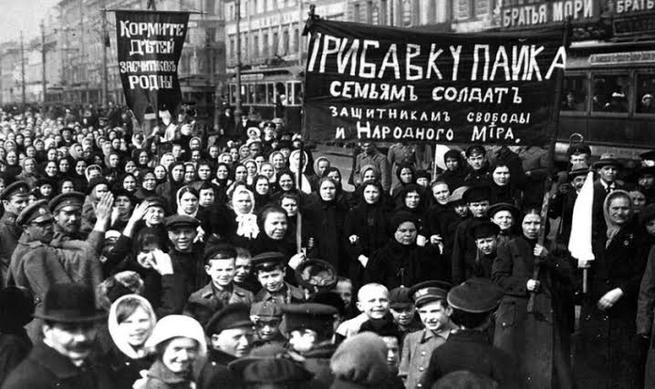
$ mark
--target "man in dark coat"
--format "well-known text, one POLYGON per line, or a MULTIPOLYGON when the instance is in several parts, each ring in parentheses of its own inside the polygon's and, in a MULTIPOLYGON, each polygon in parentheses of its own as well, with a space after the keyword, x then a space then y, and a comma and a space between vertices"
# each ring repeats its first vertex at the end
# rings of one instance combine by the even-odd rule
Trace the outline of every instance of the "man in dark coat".
POLYGON ((624 189, 622 184, 617 180, 619 171, 622 166, 620 162, 614 158, 606 157, 602 157, 599 161, 593 164, 593 168, 598 173, 598 177, 594 184, 594 190, 592 210, 592 222, 593 227, 592 236, 603 235, 606 229, 606 225, 603 213, 603 207, 604 201, 608 194, 619 189, 624 189))
POLYGON ((106 319, 106 315, 96 310, 93 290, 83 285, 69 283, 52 285, 45 297, 44 309, 35 316, 43 320, 42 330, 43 334, 43 341, 36 344, 26 359, 17 366, 4 383, 3 389, 83 389, 113 389, 115 385, 108 369, 101 364, 97 363, 90 357, 97 332, 97 323, 106 319))
POLYGON ((174 215, 166 218, 165 223, 169 239, 172 249, 169 254, 173 262, 174 273, 181 274, 184 280, 184 299, 187 300, 192 293, 205 285, 204 265, 202 260, 201 247, 194 244, 197 234, 197 228, 200 224, 199 220, 187 215, 174 215))
POLYGON ((560 218, 557 236, 557 242, 568 245, 571 229, 573 214, 573 210, 578 194, 584 183, 589 170, 586 164, 575 164, 568 173, 568 184, 561 184, 551 200, 549 208, 549 216, 553 218, 560 218))
POLYGON ((248 354, 252 346, 253 336, 253 326, 249 316, 249 307, 241 302, 227 306, 212 317, 204 329, 210 340, 210 346, 207 360, 201 370, 197 382, 199 389, 224 388, 240 388, 242 384, 239 380, 227 367, 229 363, 248 354))
POLYGON ((452 331, 447 341, 433 352, 427 369, 423 377, 421 387, 430 388, 440 378, 452 372, 466 370, 489 377, 497 382, 499 388, 516 389, 520 387, 515 370, 516 365, 512 356, 490 344, 487 333, 491 315, 498 305, 503 295, 503 291, 489 280, 478 278, 472 278, 451 289, 447 296, 448 305, 452 311, 451 319, 460 328, 452 331))
POLYGON ((7 275, 12 255, 18 243, 22 231, 16 224, 16 218, 20 213, 28 204, 29 186, 26 182, 20 181, 16 181, 5 188, 0 194, 0 199, 4 208, 4 213, 0 219, 0 278, 0 286, 3 286, 7 275))

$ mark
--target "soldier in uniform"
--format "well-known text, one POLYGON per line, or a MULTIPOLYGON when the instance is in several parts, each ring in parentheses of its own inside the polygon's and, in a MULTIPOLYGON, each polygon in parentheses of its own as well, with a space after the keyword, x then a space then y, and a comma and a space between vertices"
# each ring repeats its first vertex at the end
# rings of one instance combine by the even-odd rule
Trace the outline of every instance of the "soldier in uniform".
POLYGON ((20 213, 28 204, 30 187, 25 181, 17 181, 7 186, 0 194, 0 197, 5 211, 0 220, 0 277, 0 286, 4 286, 8 271, 12 254, 16 247, 22 231, 16 224, 16 218, 20 213))
POLYGON ((305 368, 315 375, 311 383, 311 388, 325 389, 329 388, 335 378, 330 369, 330 359, 336 349, 333 339, 335 318, 338 312, 336 308, 328 305, 313 303, 304 303, 302 304, 288 304, 282 306, 285 328, 289 335, 289 346, 291 350, 300 354, 305 357, 305 368))
POLYGON ((426 281, 411 287, 410 293, 425 329, 408 334, 404 340, 399 372, 399 377, 404 378, 406 388, 411 389, 427 387, 421 383, 422 377, 428 367, 429 360, 434 350, 446 343, 451 330, 455 327, 450 319, 451 310, 446 301, 447 293, 450 285, 440 281, 426 281))
POLYGON ((253 344, 253 325, 250 319, 248 305, 241 303, 236 303, 227 306, 213 316, 205 328, 205 332, 209 339, 210 344, 207 361, 201 370, 197 383, 199 389, 222 388, 240 388, 241 384, 238 380, 230 371, 227 366, 231 362, 248 354, 253 344))

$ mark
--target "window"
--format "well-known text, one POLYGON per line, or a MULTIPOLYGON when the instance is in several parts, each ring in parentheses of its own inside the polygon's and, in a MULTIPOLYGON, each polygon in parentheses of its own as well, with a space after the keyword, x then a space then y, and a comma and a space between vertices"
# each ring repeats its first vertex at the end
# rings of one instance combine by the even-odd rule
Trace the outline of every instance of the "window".
POLYGON ((353 22, 360 22, 360 4, 356 3, 353 6, 353 22))
POLYGON ((283 31, 282 40, 282 55, 288 55, 289 53, 289 31, 288 29, 284 29, 283 31))
POLYGON ((253 57, 258 58, 256 57, 260 57, 261 53, 260 51, 259 38, 258 33, 255 33, 253 37, 253 57))
POLYGON ((583 75, 578 76, 568 76, 564 79, 564 83, 562 93, 562 100, 559 108, 563 111, 585 111, 587 104, 587 78, 583 75))
POLYGON ((267 95, 266 89, 266 85, 262 83, 258 83, 260 84, 256 84, 255 95, 255 103, 258 104, 265 104, 266 102, 266 93, 267 95))
POLYGON ((269 47, 270 49, 269 41, 269 37, 268 33, 264 32, 262 35, 262 55, 263 57, 267 57, 270 56, 269 47))
POLYGON ((651 114, 655 113, 655 74, 637 74, 637 92, 636 113, 644 113, 651 114))
POLYGON ((628 112, 628 99, 630 95, 630 89, 629 87, 630 79, 628 75, 603 75, 595 74, 592 79, 592 110, 596 112, 613 112, 615 113, 628 112))
POLYGON ((278 34, 279 33, 275 32, 273 33, 272 50, 272 55, 274 56, 278 54, 279 43, 278 34))
POLYGON ((205 0, 205 12, 209 15, 215 15, 216 12, 215 7, 215 0, 205 0))

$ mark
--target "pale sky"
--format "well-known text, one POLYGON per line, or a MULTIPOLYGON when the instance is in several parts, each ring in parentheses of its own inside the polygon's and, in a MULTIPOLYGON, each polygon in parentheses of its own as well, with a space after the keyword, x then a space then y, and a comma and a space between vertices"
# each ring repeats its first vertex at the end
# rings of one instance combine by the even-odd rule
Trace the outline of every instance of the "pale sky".
POLYGON ((45 16, 48 10, 58 3, 59 0, 0 0, 0 42, 4 42, 20 38, 19 37, 21 29, 26 39, 40 35, 39 25, 41 21, 45 16))

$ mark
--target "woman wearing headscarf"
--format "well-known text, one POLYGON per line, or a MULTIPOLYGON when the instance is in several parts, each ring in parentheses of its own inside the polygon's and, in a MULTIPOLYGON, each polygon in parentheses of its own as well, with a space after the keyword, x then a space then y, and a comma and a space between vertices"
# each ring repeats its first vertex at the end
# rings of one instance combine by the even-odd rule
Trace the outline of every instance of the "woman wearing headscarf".
POLYGON ((232 240, 235 245, 241 247, 249 247, 251 243, 259 234, 259 229, 257 221, 257 216, 254 214, 255 202, 253 193, 244 186, 237 186, 232 194, 232 198, 231 203, 235 221, 237 226, 236 233, 232 240))
POLYGON ((116 186, 123 189, 132 195, 135 195, 137 188, 137 178, 133 174, 129 173, 124 173, 117 179, 116 186))
POLYGON ((372 254, 385 245, 389 238, 389 222, 387 209, 382 201, 384 191, 379 181, 364 181, 360 188, 361 198, 358 204, 347 213, 344 224, 344 236, 347 240, 346 246, 350 259, 350 266, 349 277, 355 285, 362 285, 365 267, 365 263, 369 260, 372 254))
MULTIPOLYGON (((349 192, 343 189, 342 181, 342 177, 341 173, 339 169, 335 167, 328 167, 324 172, 322 178, 326 177, 332 179, 336 183, 337 189, 337 200, 343 207, 347 208, 351 208, 356 202, 353 192, 349 192)), ((318 180, 317 185, 322 180, 318 180)))
POLYGON ((167 178, 167 181, 157 186, 156 191, 157 195, 164 198, 168 206, 168 209, 174 212, 177 210, 177 204, 176 197, 177 193, 182 186, 184 186, 184 164, 180 162, 175 162, 170 167, 167 178))
POLYGON ((103 362, 110 367, 116 380, 116 389, 131 389, 135 381, 141 378, 140 372, 149 368, 155 360, 145 347, 145 343, 151 335, 157 321, 154 310, 148 300, 137 294, 127 294, 114 301, 109 310, 108 323, 108 330, 112 341, 109 348, 104 354, 103 362))
POLYGON ((466 170, 466 162, 463 157, 461 151, 457 149, 451 149, 444 154, 444 165, 446 166, 446 170, 441 173, 440 178, 444 180, 448 185, 452 189, 464 186, 467 173, 466 170))
POLYGON ((426 227, 425 212, 422 208, 422 190, 417 184, 408 184, 403 187, 397 197, 400 202, 400 205, 396 207, 395 212, 407 212, 413 215, 416 221, 419 235, 426 237, 426 227))
POLYGON ((504 289, 505 295, 497 312, 494 339, 494 345, 512 355, 519 356, 519 375, 525 387, 549 389, 554 388, 573 388, 573 383, 569 359, 570 341, 568 306, 573 293, 573 278, 572 267, 566 252, 551 252, 538 242, 541 225, 541 218, 537 209, 529 209, 521 219, 521 234, 498 246, 497 256, 492 265, 492 280, 504 289), (533 312, 527 312, 530 298, 534 299, 533 312))
POLYGON ((145 170, 141 178, 140 186, 134 194, 135 198, 142 202, 145 198, 156 196, 156 190, 157 180, 155 175, 152 170, 145 170))
POLYGON ((638 291, 650 247, 644 244, 643 233, 633 215, 633 208, 629 194, 622 190, 615 190, 606 196, 603 206, 603 211, 607 228, 604 234, 592 237, 593 251, 595 259, 589 263, 587 282, 588 290, 583 299, 581 307, 579 332, 574 349, 575 371, 576 386, 582 388, 639 388, 643 377, 641 370, 642 358, 635 343, 637 304, 638 291))
POLYGON ((34 185, 38 179, 38 175, 36 169, 37 166, 35 158, 27 157, 22 160, 22 169, 21 173, 17 176, 17 180, 25 181, 30 187, 34 187, 34 185))
POLYGON ((509 203, 514 205, 518 208, 521 208, 523 196, 522 191, 515 186, 511 174, 509 166, 504 161, 499 161, 490 168, 491 178, 490 186, 491 194, 490 203, 509 203))
POLYGON ((10 150, 6 152, 5 161, 5 169, 3 173, 8 177, 14 178, 21 173, 22 169, 19 163, 19 159, 18 154, 16 150, 10 150))
POLYGON ((137 169, 139 172, 139 176, 142 177, 145 172, 150 169, 150 155, 146 150, 142 149, 135 149, 132 154, 132 159, 135 161, 137 169))
POLYGON ((227 204, 227 190, 232 183, 229 165, 224 163, 218 163, 216 169, 215 178, 210 182, 215 186, 215 191, 216 201, 222 204, 227 204))
POLYGON ((250 251, 253 256, 265 252, 279 252, 283 254, 288 258, 295 254, 295 229, 290 231, 286 211, 277 205, 271 205, 264 208, 257 218, 259 233, 256 239, 250 243, 250 251))
POLYGON ((398 179, 398 183, 391 189, 391 197, 394 202, 397 206, 401 206, 403 202, 401 198, 401 193, 406 186, 412 184, 416 181, 416 173, 412 164, 408 163, 400 163, 396 171, 396 175, 398 179))
POLYGON ((271 184, 269 178, 263 175, 259 175, 255 177, 253 187, 253 195, 254 193, 256 207, 255 208, 254 213, 259 213, 261 210, 272 202, 271 191, 271 184))

